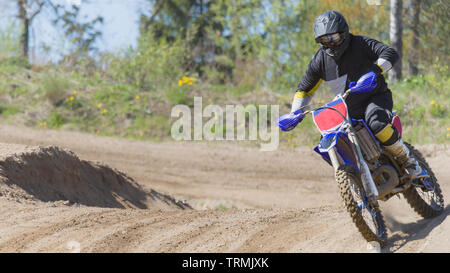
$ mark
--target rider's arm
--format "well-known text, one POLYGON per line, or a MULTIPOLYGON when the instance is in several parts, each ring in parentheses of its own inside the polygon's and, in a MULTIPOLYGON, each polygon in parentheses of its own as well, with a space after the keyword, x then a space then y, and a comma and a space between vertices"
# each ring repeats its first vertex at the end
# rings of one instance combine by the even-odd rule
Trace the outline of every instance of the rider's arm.
POLYGON ((377 74, 385 73, 391 69, 399 59, 399 55, 395 49, 376 40, 366 37, 362 37, 364 44, 366 45, 365 49, 368 56, 375 61, 373 69, 377 74))
POLYGON ((320 68, 320 62, 319 57, 320 53, 318 52, 313 58, 307 67, 306 72, 302 79, 298 85, 293 101, 291 109, 291 113, 309 104, 314 93, 317 89, 322 81, 321 77, 320 68))

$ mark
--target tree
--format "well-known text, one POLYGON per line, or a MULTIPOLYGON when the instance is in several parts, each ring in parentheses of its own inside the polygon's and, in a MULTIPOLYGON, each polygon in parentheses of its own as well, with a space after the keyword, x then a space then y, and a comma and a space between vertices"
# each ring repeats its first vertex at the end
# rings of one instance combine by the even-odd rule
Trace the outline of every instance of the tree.
POLYGON ((186 60, 186 64, 194 71, 201 75, 203 72, 202 67, 208 64, 210 53, 215 50, 213 44, 207 29, 218 27, 214 22, 215 15, 210 8, 214 1, 202 0, 150 0, 152 11, 149 16, 142 14, 140 18, 141 31, 141 35, 145 35, 149 31, 153 32, 155 39, 165 39, 169 42, 174 42, 176 39, 181 38, 186 41, 189 46, 189 51, 192 54, 186 60))
POLYGON ((410 46, 408 62, 409 66, 409 75, 417 75, 419 71, 418 72, 419 52, 419 36, 420 38, 419 26, 421 6, 421 0, 412 0, 411 4, 410 13, 410 26, 412 33, 412 40, 410 46))
POLYGON ((98 16, 91 21, 83 23, 79 22, 78 18, 80 13, 80 6, 72 5, 71 9, 64 9, 61 5, 57 5, 53 6, 55 13, 57 16, 53 23, 55 24, 62 23, 62 27, 65 31, 65 34, 70 40, 74 46, 74 50, 70 56, 73 62, 81 57, 86 57, 88 53, 96 49, 94 46, 95 41, 103 34, 95 28, 97 24, 103 24, 103 16, 98 16))
POLYGON ((20 41, 22 52, 22 56, 27 59, 29 55, 29 38, 30 32, 29 30, 33 20, 41 11, 46 2, 42 0, 17 0, 18 12, 18 18, 21 20, 23 28, 20 41))
POLYGON ((390 42, 392 47, 397 50, 400 57, 399 61, 397 62, 389 73, 389 81, 393 81, 401 79, 402 75, 402 34, 403 30, 402 21, 402 0, 391 0, 390 9, 390 42))
POLYGON ((420 15, 420 24, 418 25, 420 36, 420 52, 419 57, 424 72, 432 72, 431 70, 438 61, 444 64, 450 63, 450 46, 448 33, 450 33, 450 2, 443 0, 422 0, 420 15))
POLYGON ((22 28, 20 42, 21 52, 22 56, 28 60, 29 55, 30 29, 34 19, 37 15, 41 13, 43 9, 47 7, 52 9, 56 17, 53 23, 56 25, 61 22, 65 32, 66 36, 70 38, 75 47, 75 52, 71 55, 79 57, 83 56, 88 52, 94 49, 93 45, 96 39, 101 36, 101 32, 94 29, 97 24, 103 23, 103 17, 99 16, 90 22, 82 23, 78 22, 78 16, 81 9, 76 5, 72 5, 70 9, 66 9, 61 5, 52 0, 15 0, 17 4, 18 12, 17 16, 21 22, 22 28))
POLYGON ((234 78, 233 69, 238 65, 244 64, 249 53, 255 52, 255 45, 254 40, 260 38, 255 29, 258 23, 262 23, 260 15, 263 5, 261 0, 228 1, 222 0, 213 1, 207 0, 149 0, 152 10, 147 15, 141 14, 141 36, 149 31, 153 32, 156 39, 166 39, 169 43, 181 38, 187 43, 189 55, 185 58, 186 69, 197 74, 201 77, 214 74, 214 81, 224 82, 234 78))

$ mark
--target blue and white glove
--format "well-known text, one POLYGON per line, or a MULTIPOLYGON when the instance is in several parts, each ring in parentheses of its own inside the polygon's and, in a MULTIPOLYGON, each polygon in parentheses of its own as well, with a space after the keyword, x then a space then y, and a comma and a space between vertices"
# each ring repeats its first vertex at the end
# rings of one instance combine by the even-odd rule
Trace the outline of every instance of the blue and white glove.
POLYGON ((357 82, 352 82, 348 85, 352 93, 364 93, 373 91, 377 85, 376 78, 377 80, 377 75, 376 73, 372 71, 363 75, 357 82))
POLYGON ((285 114, 279 117, 277 124, 283 132, 284 131, 289 131, 295 128, 303 119, 304 118, 303 113, 301 109, 299 109, 293 112, 294 113, 285 114))

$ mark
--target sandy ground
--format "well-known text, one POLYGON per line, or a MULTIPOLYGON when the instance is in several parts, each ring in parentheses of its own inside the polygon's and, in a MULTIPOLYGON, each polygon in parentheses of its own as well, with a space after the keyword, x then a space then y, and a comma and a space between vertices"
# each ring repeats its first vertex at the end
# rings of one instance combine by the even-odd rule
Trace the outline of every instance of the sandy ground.
MULTIPOLYGON (((281 148, 273 152, 261 152, 258 148, 247 147, 238 143, 174 142, 160 143, 119 139, 65 131, 37 130, 1 125, 0 130, 0 219, 0 252, 282 252, 371 252, 367 243, 358 232, 342 204, 331 168, 312 151, 311 147, 281 148), (48 159, 55 154, 70 161, 48 159), (51 178, 45 178, 46 171, 53 173, 51 178)), ((447 204, 450 193, 450 149, 442 145, 418 146, 434 170, 441 186, 446 204, 444 214, 430 220, 423 220, 409 207, 404 199, 395 197, 381 204, 388 228, 389 243, 382 252, 450 252, 450 209, 447 204)))

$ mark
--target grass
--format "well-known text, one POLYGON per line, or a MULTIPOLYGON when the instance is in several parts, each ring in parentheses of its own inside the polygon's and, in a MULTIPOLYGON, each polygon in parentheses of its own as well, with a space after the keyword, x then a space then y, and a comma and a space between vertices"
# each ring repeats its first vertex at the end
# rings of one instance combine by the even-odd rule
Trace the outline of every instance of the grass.
MULTIPOLYGON (((294 93, 281 94, 273 92, 265 88, 252 89, 248 87, 234 87, 230 85, 212 85, 194 78, 180 77, 160 88, 147 89, 135 81, 127 81, 120 77, 113 77, 102 71, 91 73, 84 73, 82 69, 64 70, 54 66, 30 67, 17 59, 0 63, 0 119, 6 122, 39 128, 70 129, 101 135, 115 136, 158 141, 171 139, 170 133, 171 123, 175 121, 170 115, 173 105, 184 104, 193 108, 193 96, 201 96, 203 100, 203 108, 210 104, 217 104, 225 109, 225 105, 254 105, 257 109, 262 105, 280 105, 280 114, 287 113, 294 93)), ((436 73, 412 77, 389 85, 394 97, 394 108, 398 110, 403 124, 405 140, 414 144, 439 143, 450 143, 450 87, 448 68, 440 66, 435 69, 436 73)), ((291 147, 299 145, 316 145, 321 138, 309 116, 292 132, 280 132, 280 145, 291 147)), ((313 100, 316 103, 324 103, 332 98, 325 91, 318 89, 313 100)), ((225 122, 222 130, 226 131, 225 122)))
POLYGON ((42 81, 43 98, 47 100, 55 106, 61 105, 66 99, 68 95, 68 91, 70 87, 70 84, 66 78, 61 75, 44 75, 42 81))
POLYGON ((225 211, 229 209, 228 207, 222 204, 219 204, 217 207, 218 210, 222 210, 225 211))

